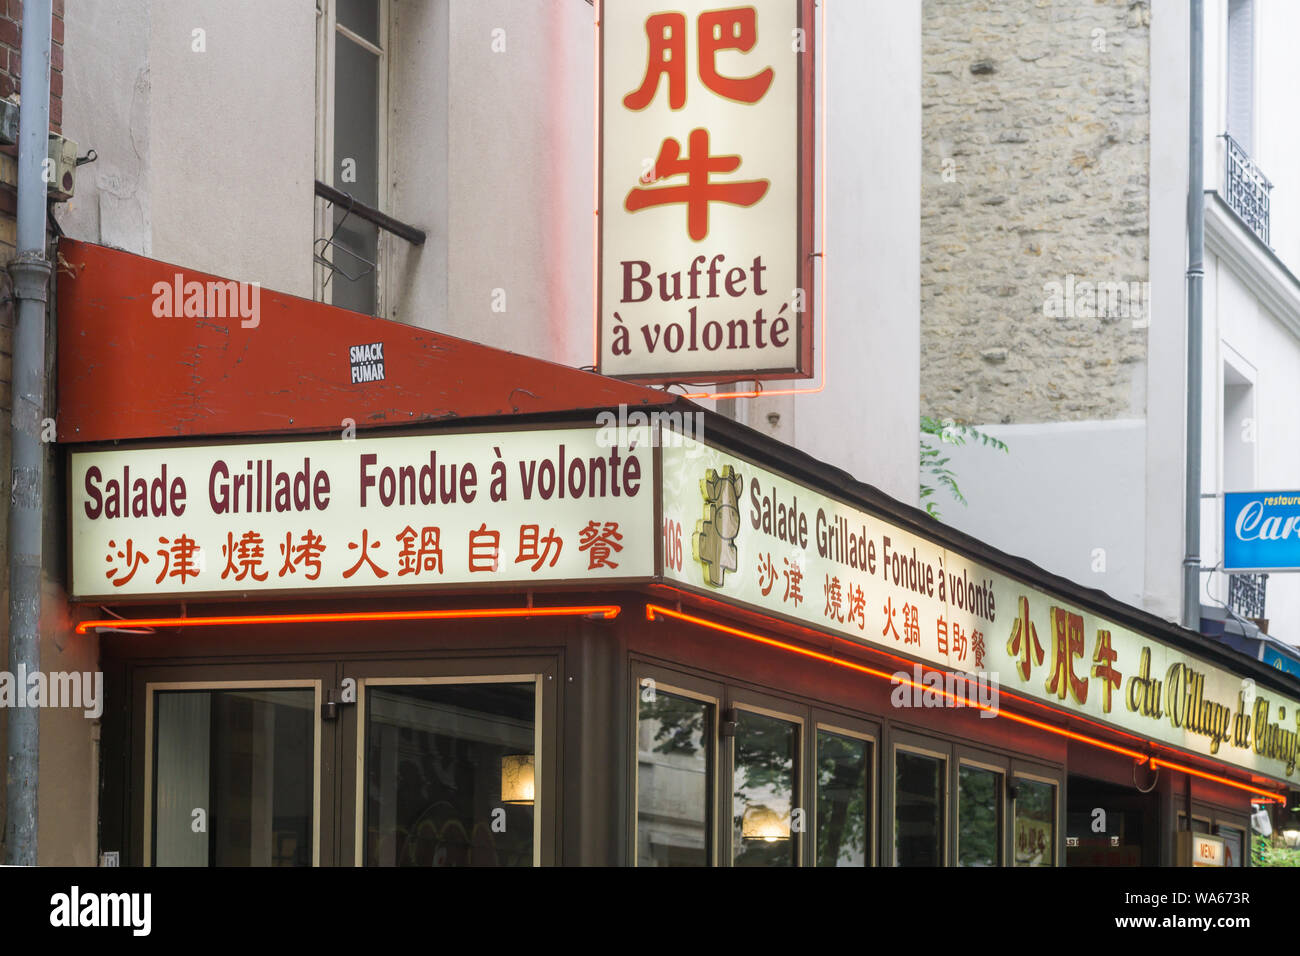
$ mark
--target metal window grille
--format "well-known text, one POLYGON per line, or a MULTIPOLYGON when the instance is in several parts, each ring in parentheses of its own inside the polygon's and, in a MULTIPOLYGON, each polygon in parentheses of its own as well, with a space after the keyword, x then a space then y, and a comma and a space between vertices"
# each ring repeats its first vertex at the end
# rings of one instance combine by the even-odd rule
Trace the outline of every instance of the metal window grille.
POLYGON ((1229 575, 1229 584, 1228 605, 1231 610, 1248 619, 1261 619, 1265 617, 1266 589, 1268 574, 1264 573, 1229 575))
POLYGON ((1221 136, 1225 142, 1225 188, 1227 204, 1236 214, 1265 244, 1269 246, 1269 194, 1273 185, 1262 173, 1241 145, 1226 133, 1221 136))

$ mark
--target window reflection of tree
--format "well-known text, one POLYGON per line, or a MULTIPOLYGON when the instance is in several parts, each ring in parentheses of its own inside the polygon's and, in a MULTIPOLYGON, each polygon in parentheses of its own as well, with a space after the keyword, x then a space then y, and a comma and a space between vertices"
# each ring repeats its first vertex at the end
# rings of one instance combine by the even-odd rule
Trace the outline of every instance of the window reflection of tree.
POLYGON ((817 826, 817 861, 819 866, 858 865, 865 864, 867 812, 867 783, 869 743, 836 734, 822 733, 818 735, 817 826))
POLYGON ((702 750, 704 731, 705 707, 698 703, 664 694, 656 694, 652 700, 641 702, 640 719, 656 722, 653 750, 658 753, 697 756, 702 750))
POLYGON ((734 852, 736 865, 793 866, 794 839, 789 830, 793 805, 795 747, 797 736, 794 724, 774 718, 742 711, 735 736, 735 790, 733 797, 734 852), (770 841, 743 837, 744 814, 748 809, 765 807, 775 812, 786 828, 787 838, 770 841))
POLYGON ((943 809, 940 783, 944 765, 940 759, 899 750, 896 757, 895 784, 895 864, 905 866, 941 866, 943 809))
POLYGON ((958 840, 959 866, 997 866, 1000 857, 998 836, 999 824, 998 802, 1001 792, 1001 774, 975 767, 961 767, 959 774, 960 801, 958 809, 959 836, 958 840))
POLYGON ((705 865, 709 862, 710 826, 710 762, 713 704, 665 693, 639 695, 637 742, 639 763, 645 765, 640 772, 638 803, 638 865, 705 865))

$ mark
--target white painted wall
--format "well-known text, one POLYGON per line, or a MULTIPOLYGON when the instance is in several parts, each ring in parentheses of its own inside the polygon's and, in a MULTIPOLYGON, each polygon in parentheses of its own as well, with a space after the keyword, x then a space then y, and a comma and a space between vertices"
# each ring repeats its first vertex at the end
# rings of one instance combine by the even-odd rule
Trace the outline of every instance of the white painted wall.
POLYGON ((528 0, 391 0, 390 183, 393 216, 425 229, 429 237, 421 249, 394 239, 387 277, 391 318, 576 367, 593 364, 594 92, 594 11, 584 0, 539 3, 528 0))
MULTIPOLYGON (((1294 55, 1294 38, 1300 34, 1300 5, 1290 0, 1255 0, 1255 58, 1256 62, 1254 144, 1245 144, 1259 168, 1274 185, 1270 195, 1270 245, 1292 273, 1300 273, 1300 170, 1300 125, 1295 122, 1296 96, 1300 89, 1300 59, 1294 55)), ((1204 106, 1205 120, 1205 188, 1224 192, 1224 142, 1219 138, 1226 128, 1226 36, 1227 0, 1207 0, 1205 7, 1206 84, 1204 106)))
POLYGON ((1169 620, 1179 620, 1182 612, 1182 561, 1185 535, 1186 359, 1186 209, 1189 167, 1189 9, 1184 0, 1153 0, 1151 11, 1151 166, 1149 171, 1151 316, 1147 332, 1144 548, 1141 607, 1169 620))
POLYGON ((1261 169, 1274 185, 1270 195, 1270 242, 1274 250, 1293 273, 1300 274, 1300 123, 1296 123, 1297 99, 1300 94, 1300 57, 1296 56, 1295 43, 1300 33, 1300 5, 1288 0, 1256 0, 1261 4, 1257 40, 1260 77, 1257 88, 1257 113, 1256 148, 1261 169))
MULTIPOLYGON (((1222 258, 1207 251, 1205 285, 1205 371, 1203 493, 1215 496, 1202 501, 1202 564, 1211 568, 1223 558, 1222 492, 1246 489, 1224 477, 1224 447, 1242 440, 1244 422, 1224 420, 1224 364, 1229 361, 1254 381, 1254 489, 1291 489, 1300 485, 1300 426, 1294 415, 1300 370, 1300 339, 1268 308, 1247 279, 1222 258)), ((1295 99, 1300 87, 1300 58, 1295 57, 1293 39, 1300 31, 1300 5, 1284 0, 1255 0, 1255 142, 1246 146, 1274 187, 1270 195, 1270 242, 1273 251, 1292 274, 1300 273, 1300 125, 1295 122, 1295 99)), ((1207 190, 1223 193, 1223 141, 1217 137, 1226 129, 1226 32, 1227 0, 1207 0, 1206 15, 1205 153, 1207 190)), ((1267 611, 1273 635, 1300 645, 1300 574, 1272 574, 1268 583, 1267 611)), ((1202 592, 1208 601, 1227 599, 1227 581, 1223 574, 1214 574, 1202 592)), ((1267 257, 1245 233, 1238 244, 1240 256, 1267 257)))
POLYGON ((389 193, 394 215, 426 231, 427 239, 421 247, 387 236, 382 238, 389 250, 384 276, 390 317, 422 328, 441 329, 447 327, 448 305, 450 238, 446 227, 451 156, 447 118, 451 79, 448 58, 443 54, 449 43, 450 9, 446 2, 429 3, 424 0, 394 0, 390 33, 390 55, 404 81, 389 85, 390 170, 389 193))
POLYGON ((968 504, 964 506, 939 487, 934 496, 942 521, 1008 552, 1028 558, 1045 569, 1139 607, 1143 604, 1143 570, 1146 548, 1143 517, 1145 424, 1142 420, 1103 421, 981 426, 982 430, 1008 444, 1007 453, 976 443, 941 446, 968 504))
MULTIPOLYGON (((1207 390, 1205 416, 1206 462, 1202 488, 1216 497, 1204 499, 1202 511, 1202 556, 1204 567, 1215 567, 1223 557, 1223 492, 1258 489, 1290 490, 1300 486, 1300 423, 1295 416, 1297 383, 1300 378, 1300 339, 1261 303, 1252 289, 1220 256, 1206 255, 1207 390), (1230 415, 1224 415, 1225 362, 1253 383, 1253 409, 1230 415), (1225 451, 1230 445, 1245 442, 1245 454, 1253 461, 1254 479, 1248 486, 1226 479, 1224 465, 1225 451)), ((1300 574, 1273 573, 1268 582, 1266 610, 1272 635, 1300 646, 1300 574)), ((1227 600, 1227 579, 1219 572, 1209 581, 1207 602, 1227 600)))
POLYGON ((1226 54, 1228 1, 1224 0, 1203 0, 1204 66, 1203 114, 1205 118, 1204 135, 1204 182, 1206 188, 1222 191, 1224 164, 1224 143, 1218 136, 1225 132, 1227 124, 1226 90, 1227 86, 1227 59, 1226 54))
MULTIPOLYGON (((1258 311, 1257 339, 1259 376, 1256 387, 1256 411, 1258 419, 1257 488, 1295 489, 1300 486, 1300 421, 1296 414, 1300 377, 1300 341, 1265 310, 1258 311)), ((1290 643, 1300 646, 1300 573, 1271 574, 1268 586, 1267 607, 1271 633, 1290 643)))
POLYGON ((150 129, 152 105, 152 79, 149 72, 150 0, 122 0, 113 4, 74 4, 66 10, 63 129, 66 136, 77 142, 82 156, 94 148, 99 159, 76 170, 76 194, 69 202, 54 206, 57 220, 68 235, 110 245, 143 255, 152 255, 152 216, 153 194, 150 129))
POLYGON ((267 4, 262 0, 189 0, 184 4, 153 0, 151 16, 150 46, 153 257, 310 297, 312 288, 311 248, 314 167, 315 105, 315 12, 311 2, 267 4), (193 51, 193 30, 205 30, 206 52, 193 51))
POLYGON ((310 297, 315 95, 315 15, 312 3, 262 3, 257 0, 191 0, 183 4, 152 0, 125 0, 110 4, 74 4, 67 21, 64 131, 84 151, 94 147, 100 159, 79 171, 77 195, 58 219, 69 236, 113 245, 190 267, 310 297), (204 52, 197 52, 195 30, 203 31, 204 52))
POLYGON ((594 8, 581 0, 540 4, 525 0, 450 0, 450 98, 447 111, 449 161, 447 234, 452 238, 448 259, 449 307, 442 330, 497 346, 579 367, 593 362, 594 8), (506 52, 492 52, 493 29, 505 30, 506 52), (506 312, 492 312, 493 295, 498 288, 506 295, 506 312))
POLYGON ((916 431, 919 415, 920 205, 921 174, 920 5, 879 0, 864 3, 833 0, 827 7, 826 38, 829 42, 828 258, 827 335, 828 385, 821 394, 797 399, 795 444, 903 501, 915 504, 918 491, 916 431))

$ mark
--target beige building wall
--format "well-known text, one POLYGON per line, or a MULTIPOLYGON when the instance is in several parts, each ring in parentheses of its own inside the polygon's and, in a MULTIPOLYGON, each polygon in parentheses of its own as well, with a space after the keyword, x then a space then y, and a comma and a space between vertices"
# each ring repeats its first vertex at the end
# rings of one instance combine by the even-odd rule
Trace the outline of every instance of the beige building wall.
POLYGON ((1123 298, 1148 279, 1149 36, 1147 7, 1144 3, 1044 4, 1023 0, 977 6, 957 0, 925 0, 923 19, 923 106, 921 403, 923 414, 970 423, 1016 423, 1140 417, 1144 411, 1146 329, 1125 315, 1107 315, 1110 290, 1089 301, 1084 283, 1123 283, 1123 298), (1077 308, 1067 308, 1064 298, 1072 288, 1077 308))

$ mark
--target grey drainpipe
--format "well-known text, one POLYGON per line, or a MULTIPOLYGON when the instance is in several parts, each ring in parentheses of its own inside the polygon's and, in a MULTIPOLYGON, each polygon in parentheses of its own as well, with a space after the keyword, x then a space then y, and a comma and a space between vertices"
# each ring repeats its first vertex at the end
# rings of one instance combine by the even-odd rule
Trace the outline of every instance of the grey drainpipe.
POLYGON ((1202 294, 1204 231, 1203 162, 1203 0, 1192 0, 1190 10, 1189 180, 1187 202, 1188 229, 1187 306, 1187 386, 1185 524, 1183 626, 1200 632, 1200 586, 1201 564, 1199 553, 1200 534, 1202 426, 1202 363, 1203 359, 1202 294))
MULTIPOLYGON (((42 171, 48 148, 52 22, 52 0, 26 0, 23 7, 22 61, 26 68, 21 87, 18 152, 17 257, 9 266, 18 310, 13 336, 11 423, 12 489, 8 515, 9 583, 9 671, 16 676, 40 671, 39 625, 41 588, 44 452, 40 434, 46 405, 45 352, 47 289, 51 266, 46 257, 47 185, 42 171)), ((14 706, 8 713, 6 864, 33 866, 37 864, 39 709, 14 706)), ((26 687, 20 685, 16 692, 25 695, 26 687)))

